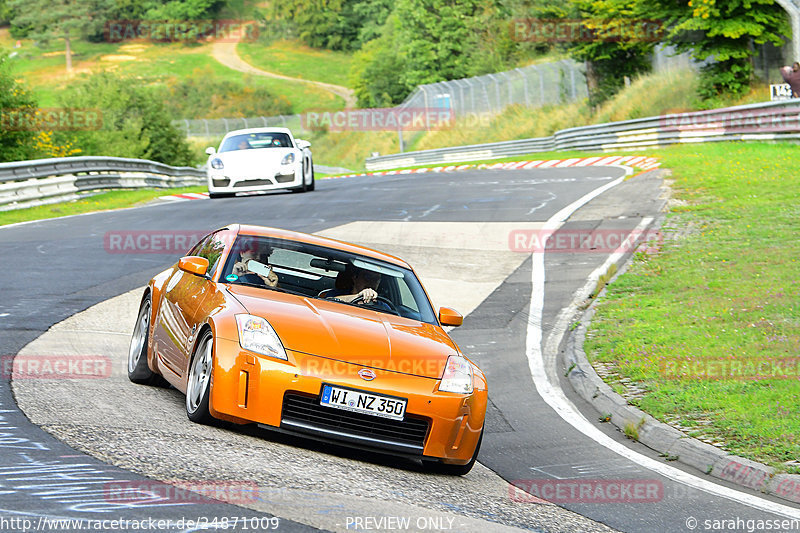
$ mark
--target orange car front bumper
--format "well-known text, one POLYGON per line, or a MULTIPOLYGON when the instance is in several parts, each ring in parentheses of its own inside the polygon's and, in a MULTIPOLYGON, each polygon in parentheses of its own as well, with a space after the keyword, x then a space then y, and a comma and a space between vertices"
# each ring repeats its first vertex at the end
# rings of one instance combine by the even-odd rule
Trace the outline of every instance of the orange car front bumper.
POLYGON ((481 373, 476 374, 474 391, 469 395, 436 391, 440 380, 373 368, 376 378, 367 382, 357 374, 363 366, 287 350, 288 361, 262 356, 241 348, 238 341, 216 337, 215 342, 214 368, 212 380, 211 413, 216 417, 242 423, 252 422, 384 451, 442 459, 447 463, 464 464, 472 457, 483 427, 487 401, 486 385, 481 373), (407 399, 404 422, 399 423, 370 415, 352 415, 348 412, 318 405, 323 383, 407 399), (383 427, 370 437, 370 428, 372 420, 383 427), (294 405, 283 405, 288 397, 294 405), (421 431, 424 437, 415 439, 409 432, 419 437, 421 431), (359 418, 367 424, 358 424, 359 418), (421 423, 427 423, 426 431, 421 423))

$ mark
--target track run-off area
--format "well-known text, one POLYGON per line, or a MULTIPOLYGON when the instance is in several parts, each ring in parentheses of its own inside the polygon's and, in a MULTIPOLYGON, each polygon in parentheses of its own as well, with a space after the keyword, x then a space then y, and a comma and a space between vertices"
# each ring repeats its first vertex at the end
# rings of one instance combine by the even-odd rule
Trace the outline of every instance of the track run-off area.
POLYGON ((102 520, 165 520, 173 531, 256 529, 359 531, 709 531, 704 525, 736 520, 775 524, 800 517, 797 506, 707 477, 703 472, 669 461, 598 420, 599 414, 577 397, 566 380, 558 353, 576 301, 611 262, 626 258, 613 250, 566 247, 541 253, 531 236, 556 229, 622 238, 654 228, 669 198, 657 171, 631 177, 631 169, 619 165, 564 168, 466 169, 456 172, 387 175, 318 181, 315 193, 302 194, 277 193, 209 201, 160 202, 148 206, 17 225, 0 228, 5 276, 0 283, 0 352, 5 360, 54 361, 59 357, 81 357, 103 369, 91 379, 11 379, 5 371, 0 382, 0 519, 32 520, 75 519, 69 531, 102 520), (465 315, 464 325, 450 332, 463 351, 487 373, 490 402, 479 464, 463 478, 430 474, 412 461, 322 444, 251 427, 209 427, 192 424, 185 416, 182 395, 173 389, 139 386, 128 382, 125 363, 142 289, 152 276, 175 262, 178 254, 154 251, 153 236, 201 235, 230 223, 257 224, 319 234, 368 246, 404 258, 414 267, 437 307, 451 306, 465 315), (551 503, 530 495, 548 487, 566 490, 583 484, 603 493, 552 494, 551 503), (146 235, 133 248, 112 245, 120 235, 146 235), (187 489, 179 496, 162 488, 161 481, 187 489))

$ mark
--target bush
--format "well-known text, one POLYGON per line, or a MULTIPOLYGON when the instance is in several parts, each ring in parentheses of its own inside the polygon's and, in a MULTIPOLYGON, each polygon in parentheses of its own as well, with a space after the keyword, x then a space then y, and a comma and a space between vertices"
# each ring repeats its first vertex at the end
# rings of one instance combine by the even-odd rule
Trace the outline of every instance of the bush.
POLYGON ((102 125, 98 130, 70 132, 78 148, 82 149, 82 155, 100 155, 149 159, 172 165, 189 165, 193 163, 191 152, 182 132, 171 124, 172 113, 153 90, 142 87, 135 78, 120 78, 108 73, 103 73, 88 77, 67 87, 60 96, 60 105, 70 108, 97 109, 101 112, 102 125))
POLYGON ((161 100, 170 102, 172 111, 176 117, 193 119, 200 118, 227 118, 283 115, 292 113, 291 103, 281 96, 276 96, 266 88, 249 86, 216 77, 210 67, 196 69, 191 76, 184 78, 173 78, 167 81, 166 86, 157 90, 161 100))
POLYGON ((35 112, 37 106, 33 95, 22 85, 16 82, 8 67, 7 58, 4 54, 0 54, 0 162, 18 161, 36 158, 36 151, 34 147, 35 131, 16 128, 12 123, 20 113, 31 117, 35 112))

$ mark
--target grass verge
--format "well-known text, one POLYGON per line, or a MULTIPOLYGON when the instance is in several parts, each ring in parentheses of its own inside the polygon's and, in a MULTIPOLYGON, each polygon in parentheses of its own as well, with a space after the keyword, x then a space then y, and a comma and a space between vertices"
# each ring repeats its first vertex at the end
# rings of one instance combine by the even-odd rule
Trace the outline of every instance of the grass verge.
MULTIPOLYGON (((67 73, 64 64, 63 41, 54 41, 46 47, 38 47, 30 40, 22 39, 22 45, 12 63, 16 75, 25 80, 28 85, 37 95, 39 104, 44 107, 58 105, 58 95, 64 85, 70 83, 79 75, 108 71, 137 78, 144 84, 157 84, 172 78, 185 78, 197 74, 235 82, 244 87, 263 87, 290 103, 294 112, 299 113, 309 109, 329 108, 336 109, 345 107, 343 99, 325 90, 299 81, 295 82, 246 74, 227 68, 211 56, 211 44, 154 43, 144 42, 94 43, 78 40, 73 44, 73 73, 67 73)), ((310 53, 297 55, 296 61, 303 62, 310 53)), ((8 38, 0 41, 0 46, 7 45, 8 38)), ((287 58, 291 59, 290 50, 286 50, 287 58)))
POLYGON ((660 420, 682 427, 688 433, 739 455, 791 472, 797 471, 800 454, 800 294, 798 220, 800 212, 797 196, 799 184, 795 144, 712 143, 659 150, 663 168, 673 169, 674 204, 665 226, 666 239, 657 254, 637 254, 629 270, 608 287, 592 322, 585 347, 590 359, 612 369, 612 384, 625 377, 646 391, 630 401, 660 420))
MULTIPOLYGON (((698 76, 691 70, 676 70, 645 75, 635 80, 612 99, 595 109, 590 108, 586 101, 555 104, 541 107, 510 106, 495 116, 458 118, 452 127, 428 132, 404 132, 404 150, 412 151, 550 136, 559 130, 587 125, 699 110, 706 105, 694 97, 698 76)), ((349 132, 303 133, 304 137, 313 141, 315 158, 320 163, 359 170, 363 169, 365 160, 373 151, 384 155, 400 152, 397 132, 349 132)), ((770 87, 763 84, 754 86, 751 92, 739 99, 717 103, 721 106, 738 105, 768 100, 770 87)))
POLYGON ((298 41, 279 40, 266 45, 262 42, 240 42, 237 46, 238 52, 244 60, 254 66, 263 70, 292 77, 329 83, 348 87, 348 75, 353 54, 311 48, 298 41))
POLYGON ((17 210, 0 212, 0 226, 22 222, 61 217, 92 212, 130 207, 150 201, 161 196, 191 192, 204 192, 208 190, 205 186, 190 187, 171 189, 145 189, 104 192, 84 198, 62 203, 32 207, 17 210))

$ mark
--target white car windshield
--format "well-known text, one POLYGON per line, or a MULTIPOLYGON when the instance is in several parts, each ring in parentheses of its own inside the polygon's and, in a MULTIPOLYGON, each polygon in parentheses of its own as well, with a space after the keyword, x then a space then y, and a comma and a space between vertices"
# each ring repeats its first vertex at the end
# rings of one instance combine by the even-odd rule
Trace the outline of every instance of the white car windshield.
POLYGON ((257 132, 245 134, 235 135, 226 138, 221 145, 219 152, 226 152, 251 149, 272 148, 291 148, 292 144, 291 139, 288 134, 280 132, 257 132))

